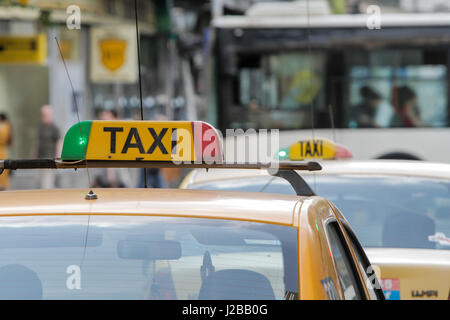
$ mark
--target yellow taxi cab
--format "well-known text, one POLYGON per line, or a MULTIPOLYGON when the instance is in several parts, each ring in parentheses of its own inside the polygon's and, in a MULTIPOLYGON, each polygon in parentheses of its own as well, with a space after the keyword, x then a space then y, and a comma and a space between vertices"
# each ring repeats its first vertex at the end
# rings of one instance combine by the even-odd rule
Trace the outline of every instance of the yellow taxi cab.
MULTIPOLYGON (((343 215, 325 198, 312 195, 289 195, 198 190, 158 189, 97 189, 87 190, 51 190, 9 191, 0 193, 0 299, 218 299, 385 299, 375 274, 358 240, 343 215)), ((0 160, 0 169, 72 169, 114 167, 130 167, 251 168, 267 168, 260 164, 207 163, 203 151, 212 143, 217 143, 213 157, 221 158, 219 138, 206 141, 203 137, 204 130, 215 130, 202 122, 90 121, 76 124, 66 133, 61 160, 0 160)), ((315 162, 279 163, 280 170, 294 173, 290 182, 302 179, 292 169, 305 171, 321 169, 315 162)))
MULTIPOLYGON (((341 159, 351 157, 350 151, 325 139, 299 141, 290 148, 280 150, 278 156, 282 159, 304 160, 322 158, 327 160, 321 161, 322 171, 302 172, 302 176, 316 194, 329 200, 342 211, 354 230, 377 274, 387 300, 408 299, 450 299, 450 165, 417 161, 389 160, 356 161, 341 159)), ((296 194, 291 185, 282 179, 270 175, 264 170, 230 170, 226 172, 215 170, 206 171, 199 169, 192 171, 181 184, 181 189, 263 192, 269 194, 296 194)))

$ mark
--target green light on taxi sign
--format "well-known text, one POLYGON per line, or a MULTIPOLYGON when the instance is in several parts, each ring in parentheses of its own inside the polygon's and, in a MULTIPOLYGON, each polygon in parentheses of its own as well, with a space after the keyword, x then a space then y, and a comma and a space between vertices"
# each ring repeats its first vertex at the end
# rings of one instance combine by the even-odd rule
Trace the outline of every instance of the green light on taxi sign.
POLYGON ((68 131, 65 136, 63 148, 61 158, 63 161, 67 161, 84 160, 86 157, 86 152, 92 124, 92 121, 84 121, 71 127, 68 131))
POLYGON ((288 148, 284 148, 279 150, 277 155, 277 159, 282 160, 289 160, 289 150, 288 148))

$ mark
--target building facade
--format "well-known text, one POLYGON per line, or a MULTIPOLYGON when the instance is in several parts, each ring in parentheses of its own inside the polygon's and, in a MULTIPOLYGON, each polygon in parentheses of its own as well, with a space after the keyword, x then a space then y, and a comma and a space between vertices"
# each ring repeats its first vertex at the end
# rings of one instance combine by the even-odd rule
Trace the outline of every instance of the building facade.
MULTIPOLYGON (((45 104, 51 104, 54 109, 55 122, 62 134, 79 119, 94 119, 99 109, 115 109, 125 116, 133 117, 133 108, 139 108, 137 78, 138 74, 134 0, 84 0, 72 1, 50 0, 22 0, 20 1, 0 1, 0 111, 7 114, 12 124, 14 140, 10 156, 17 158, 33 157, 40 118, 40 107, 45 104), (101 68, 109 72, 101 76, 101 68)), ((155 13, 155 4, 151 1, 139 1, 138 13, 142 60, 142 70, 146 92, 157 92, 158 88, 151 87, 152 77, 156 78, 156 55, 152 40, 157 38, 157 23, 155 13)))

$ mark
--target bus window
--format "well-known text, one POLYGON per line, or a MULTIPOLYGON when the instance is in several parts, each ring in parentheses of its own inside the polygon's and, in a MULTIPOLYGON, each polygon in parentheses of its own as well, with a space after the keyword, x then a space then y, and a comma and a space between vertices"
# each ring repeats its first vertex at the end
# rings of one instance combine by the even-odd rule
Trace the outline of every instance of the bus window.
MULTIPOLYGON (((421 128, 448 128, 450 116, 450 102, 448 98, 449 52, 447 48, 448 28, 417 27, 414 21, 409 21, 401 28, 396 27, 386 28, 376 34, 365 28, 346 28, 339 26, 323 28, 311 28, 309 38, 303 28, 267 28, 256 24, 246 29, 243 16, 243 28, 238 28, 218 27, 216 48, 220 49, 211 72, 216 82, 211 96, 216 98, 210 105, 211 112, 217 115, 217 127, 223 131, 228 128, 279 129, 288 135, 299 130, 310 130, 312 126, 318 129, 351 129, 368 128, 383 129, 412 127, 421 128)), ((393 130, 380 130, 380 148, 363 151, 363 158, 376 158, 399 150, 396 140, 389 146, 382 142, 385 136, 381 132, 388 134, 393 130)), ((405 138, 401 138, 402 150, 408 149, 409 154, 425 159, 422 151, 417 149, 417 143, 405 148, 405 138)), ((362 131, 350 130, 344 131, 350 147, 359 148, 351 145, 352 137, 362 131)), ((409 141, 417 141, 408 136, 416 134, 416 130, 402 131, 409 141)), ((443 156, 433 155, 429 160, 442 161, 443 156)))
POLYGON ((381 50, 372 52, 354 52, 348 56, 349 65, 348 101, 344 103, 347 107, 346 127, 355 128, 422 127, 445 127, 447 123, 447 67, 446 56, 436 53, 431 54, 423 50, 381 50))
POLYGON ((291 53, 253 55, 243 54, 238 56, 238 66, 237 83, 234 87, 234 99, 232 107, 228 109, 228 118, 232 127, 239 128, 269 128, 292 129, 302 129, 311 127, 311 104, 325 106, 325 79, 324 75, 325 55, 321 54, 316 54, 309 56, 307 52, 291 53))

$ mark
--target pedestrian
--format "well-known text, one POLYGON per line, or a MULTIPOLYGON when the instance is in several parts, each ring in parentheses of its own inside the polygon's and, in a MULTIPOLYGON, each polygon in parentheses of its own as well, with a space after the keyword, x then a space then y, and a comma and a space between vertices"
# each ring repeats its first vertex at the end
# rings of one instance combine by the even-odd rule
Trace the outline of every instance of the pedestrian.
MULTIPOLYGON (((38 140, 37 157, 40 159, 55 159, 61 144, 59 128, 53 123, 53 108, 49 105, 45 105, 41 107, 41 122, 39 127, 38 140)), ((41 189, 54 189, 56 185, 56 174, 54 170, 50 169, 39 170, 38 183, 38 187, 41 189)))
MULTIPOLYGON (((0 159, 8 159, 9 155, 8 150, 12 143, 12 137, 11 126, 6 114, 2 113, 0 115, 0 159)), ((9 170, 5 170, 0 176, 0 190, 4 190, 9 188, 10 183, 9 170)))
POLYGON ((144 170, 147 174, 147 187, 152 188, 166 188, 168 187, 163 175, 159 168, 149 168, 145 170, 142 169, 139 177, 139 181, 138 188, 145 188, 144 170))

